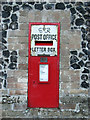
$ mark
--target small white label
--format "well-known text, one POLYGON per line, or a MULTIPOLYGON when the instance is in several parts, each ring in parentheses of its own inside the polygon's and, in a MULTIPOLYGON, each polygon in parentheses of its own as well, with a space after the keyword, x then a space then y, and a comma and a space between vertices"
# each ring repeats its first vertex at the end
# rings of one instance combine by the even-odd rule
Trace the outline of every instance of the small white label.
POLYGON ((40 79, 38 79, 42 82, 48 82, 48 65, 43 64, 41 65, 40 66, 40 79))

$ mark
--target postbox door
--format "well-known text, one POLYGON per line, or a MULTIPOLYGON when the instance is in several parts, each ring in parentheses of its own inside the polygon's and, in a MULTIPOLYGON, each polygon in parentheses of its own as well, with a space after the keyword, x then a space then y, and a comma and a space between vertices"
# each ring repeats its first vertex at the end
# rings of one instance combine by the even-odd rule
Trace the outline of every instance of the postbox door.
MULTIPOLYGON (((31 39, 32 38, 31 31, 31 27, 32 25, 36 25, 36 23, 30 23, 29 30, 29 54, 28 71, 28 107, 37 108, 41 108, 39 107, 46 108, 55 108, 59 106, 59 38, 60 38, 59 36, 60 32, 59 33, 58 31, 60 31, 60 26, 58 23, 52 24, 50 25, 57 25, 57 50, 57 55, 55 56, 52 55, 52 53, 50 53, 52 56, 44 55, 32 56, 31 51, 32 48, 31 47, 32 42, 31 39)), ((39 41, 34 45, 36 46, 43 47, 49 49, 49 47, 52 48, 51 51, 54 47, 52 46, 52 42, 43 42, 39 41)), ((37 23, 37 25, 46 24, 44 25, 48 25, 51 23, 37 23)))

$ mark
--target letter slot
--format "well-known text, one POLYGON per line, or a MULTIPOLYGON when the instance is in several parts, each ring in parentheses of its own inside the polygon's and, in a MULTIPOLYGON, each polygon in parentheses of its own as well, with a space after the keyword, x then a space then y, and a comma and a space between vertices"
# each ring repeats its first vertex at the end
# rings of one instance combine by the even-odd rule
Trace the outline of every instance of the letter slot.
POLYGON ((53 46, 53 41, 35 41, 35 46, 53 46))

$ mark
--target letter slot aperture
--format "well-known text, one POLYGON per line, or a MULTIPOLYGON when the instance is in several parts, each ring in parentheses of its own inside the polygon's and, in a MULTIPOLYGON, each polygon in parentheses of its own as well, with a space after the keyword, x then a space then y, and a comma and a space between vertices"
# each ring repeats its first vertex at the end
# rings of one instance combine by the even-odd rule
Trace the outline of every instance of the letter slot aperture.
POLYGON ((53 46, 53 41, 35 41, 35 46, 53 46))

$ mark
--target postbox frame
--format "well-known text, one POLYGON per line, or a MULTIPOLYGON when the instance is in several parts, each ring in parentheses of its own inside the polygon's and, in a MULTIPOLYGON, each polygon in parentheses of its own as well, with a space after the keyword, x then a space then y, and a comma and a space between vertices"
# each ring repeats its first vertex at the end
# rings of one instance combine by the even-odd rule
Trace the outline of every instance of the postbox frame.
MULTIPOLYGON (((57 45, 57 56, 50 56, 50 58, 54 58, 57 57, 58 59, 57 64, 58 68, 57 75, 59 80, 59 64, 60 52, 60 23, 49 23, 43 22, 45 23, 39 22, 32 22, 30 23, 29 24, 29 36, 28 40, 29 38, 28 47, 28 54, 29 52, 28 57, 28 64, 31 64, 30 63, 31 51, 30 46, 31 48, 31 36, 30 38, 31 34, 31 26, 34 25, 57 25, 58 28, 57 33, 57 40, 58 38, 57 45)), ((30 73, 31 69, 30 71, 30 66, 28 65, 28 107, 30 107, 30 92, 29 94, 30 90, 30 73)), ((58 104, 56 107, 59 107, 59 81, 58 81, 57 85, 58 89, 57 93, 58 99, 57 98, 58 104)), ((42 83, 48 84, 46 83, 50 84, 50 82, 48 79, 48 82, 42 82, 38 81, 39 84, 44 84, 42 83)), ((38 57, 40 56, 38 56, 31 56, 35 58, 38 57)), ((48 63, 43 62, 42 64, 46 64, 48 63)), ((50 68, 50 64, 47 65, 49 65, 49 70, 50 68)), ((38 65, 39 66, 41 63, 38 64, 38 65)), ((39 75, 39 71, 38 69, 38 73, 39 75)), ((49 78, 50 74, 48 77, 49 78)), ((51 108, 53 108, 52 106, 51 108)))

